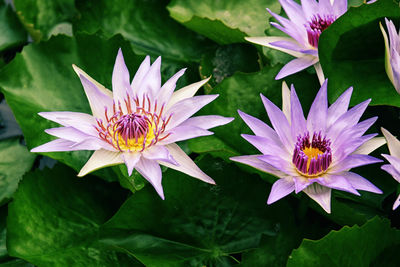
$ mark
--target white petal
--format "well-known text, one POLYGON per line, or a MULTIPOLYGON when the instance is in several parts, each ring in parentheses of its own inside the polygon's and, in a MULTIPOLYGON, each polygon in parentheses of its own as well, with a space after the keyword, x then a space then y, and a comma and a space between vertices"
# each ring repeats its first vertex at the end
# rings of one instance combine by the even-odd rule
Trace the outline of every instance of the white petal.
POLYGON ((143 78, 137 93, 140 100, 142 96, 142 94, 147 94, 152 100, 157 95, 161 87, 161 74, 160 70, 161 66, 161 57, 158 57, 153 63, 146 74, 143 78))
POLYGON ((174 105, 178 102, 180 101, 194 96, 199 89, 205 84, 208 82, 211 77, 209 77, 203 80, 189 85, 178 90, 173 93, 166 107, 166 110, 168 110, 174 105))
POLYGON ((126 166, 127 166, 128 174, 130 177, 132 174, 133 170, 140 159, 141 157, 141 153, 137 152, 126 152, 122 154, 122 157, 124 161, 126 166))
POLYGON ((377 137, 370 140, 369 140, 362 145, 356 150, 351 154, 363 154, 367 155, 386 143, 386 142, 385 138, 381 137, 377 137))
POLYGON ((119 102, 120 103, 123 104, 125 99, 130 92, 131 91, 130 82, 129 72, 126 66, 121 49, 119 49, 118 52, 115 62, 112 77, 113 98, 117 106, 119 102))
POLYGON ((400 141, 393 136, 390 132, 383 128, 381 128, 381 130, 387 142, 389 150, 391 155, 395 157, 400 158, 400 141))
POLYGON ((279 37, 269 36, 267 37, 245 37, 246 40, 252 43, 258 44, 264 46, 278 50, 293 56, 296 57, 300 57, 304 56, 304 54, 299 52, 279 47, 271 45, 270 43, 281 41, 294 42, 292 38, 286 37, 279 37))
POLYGON ((286 117, 290 125, 291 121, 290 96, 290 91, 285 81, 283 81, 282 84, 282 110, 286 117))
POLYGON ((204 115, 206 116, 201 116, 191 117, 179 125, 182 126, 193 126, 204 129, 208 129, 227 124, 235 119, 233 118, 220 116, 218 115, 204 115))
POLYGON ((173 165, 165 162, 159 161, 160 164, 184 173, 198 179, 211 184, 215 184, 214 180, 203 172, 199 168, 193 161, 177 144, 173 143, 173 144, 166 145, 166 147, 169 151, 173 158, 178 162, 179 166, 173 165))
POLYGON ((80 171, 78 175, 80 177, 81 177, 89 173, 102 168, 109 166, 117 165, 122 163, 124 162, 121 156, 121 152, 112 152, 107 150, 101 149, 95 151, 87 162, 80 171))
POLYGON ((138 69, 132 81, 131 86, 131 87, 134 93, 135 92, 140 88, 140 85, 144 77, 147 73, 150 68, 150 58, 151 57, 147 56, 145 58, 138 69))
POLYGON ((179 165, 171 155, 166 147, 161 145, 155 145, 157 146, 153 146, 143 151, 142 154, 146 159, 158 161, 162 161, 170 163, 175 165, 179 165))
POLYGON ((397 208, 400 204, 400 194, 395 201, 393 205, 393 210, 397 209, 397 208))
POLYGON ((302 191, 304 192, 312 199, 318 203, 327 213, 331 213, 331 189, 327 187, 322 186, 317 183, 313 183, 313 184, 309 186, 305 189, 302 191))
POLYGON ((156 97, 160 104, 161 103, 168 103, 168 102, 176 87, 176 84, 179 78, 183 75, 186 70, 186 68, 181 70, 174 75, 163 85, 158 93, 157 97, 156 97))
POLYGON ((74 70, 78 76, 79 78, 81 75, 83 76, 91 82, 106 95, 111 98, 113 97, 112 91, 111 91, 103 86, 103 85, 99 83, 78 67, 76 65, 72 64, 72 66, 74 70))

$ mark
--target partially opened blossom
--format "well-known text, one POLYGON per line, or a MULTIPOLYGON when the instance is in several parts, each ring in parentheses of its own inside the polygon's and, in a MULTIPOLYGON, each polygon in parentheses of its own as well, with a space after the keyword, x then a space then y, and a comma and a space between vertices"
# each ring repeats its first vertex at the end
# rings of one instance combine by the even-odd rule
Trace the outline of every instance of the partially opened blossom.
POLYGON ((319 61, 318 52, 318 43, 321 33, 327 28, 339 17, 347 11, 347 0, 321 0, 317 2, 314 0, 301 0, 301 6, 292 0, 279 0, 281 5, 289 19, 285 18, 274 13, 267 8, 268 12, 279 22, 277 23, 273 22, 270 24, 291 37, 266 36, 268 37, 247 37, 246 40, 257 44, 276 49, 296 57, 296 58, 285 65, 276 76, 276 79, 280 79, 314 65, 321 83, 325 80, 319 61))
MULTIPOLYGON (((390 164, 386 164, 381 166, 381 168, 390 174, 394 179, 400 183, 400 141, 393 136, 390 132, 383 128, 382 127, 382 132, 387 142, 390 153, 390 155, 384 154, 381 155, 386 158, 390 164)), ((400 204, 400 195, 399 195, 393 205, 393 210, 397 208, 400 204)))
POLYGON ((391 82, 398 93, 400 93, 400 29, 398 33, 394 24, 392 21, 385 18, 387 28, 389 35, 389 39, 381 23, 380 26, 384 38, 385 46, 385 66, 387 74, 391 82))
POLYGON ((208 129, 230 122, 233 119, 215 115, 190 117, 207 104, 214 100, 219 95, 212 95, 194 96, 198 89, 206 83, 208 79, 192 84, 174 92, 177 80, 184 74, 186 69, 182 69, 161 86, 160 57, 151 65, 148 55, 144 60, 131 81, 122 53, 119 49, 116 59, 112 76, 112 92, 90 77, 83 71, 74 65, 73 66, 81 81, 93 114, 63 111, 57 112, 42 112, 38 115, 60 124, 64 127, 48 129, 45 132, 59 138, 31 150, 35 152, 67 151, 82 150, 95 150, 92 156, 79 172, 78 176, 83 176, 95 170, 108 166, 125 163, 130 176, 135 168, 141 175, 151 183, 159 195, 164 199, 162 184, 162 172, 159 164, 178 170, 208 183, 214 184, 213 180, 199 169, 175 142, 212 134, 208 129))
POLYGON ((325 81, 318 93, 310 109, 307 119, 304 117, 302 108, 293 84, 290 91, 284 82, 282 89, 283 108, 281 110, 267 98, 260 95, 274 130, 258 119, 240 111, 239 115, 256 135, 243 134, 242 137, 256 147, 263 154, 233 157, 232 160, 246 164, 273 175, 279 178, 273 185, 267 203, 270 204, 284 197, 294 191, 298 193, 302 191, 318 203, 326 212, 330 213, 331 207, 331 189, 341 190, 358 195, 357 189, 381 194, 379 189, 358 174, 348 171, 352 168, 382 161, 367 154, 385 143, 384 138, 374 138, 376 134, 363 135, 372 124, 376 121, 377 117, 358 122, 370 101, 369 99, 348 110, 349 103, 352 92, 352 88, 347 89, 329 108, 327 100, 327 81, 325 81))

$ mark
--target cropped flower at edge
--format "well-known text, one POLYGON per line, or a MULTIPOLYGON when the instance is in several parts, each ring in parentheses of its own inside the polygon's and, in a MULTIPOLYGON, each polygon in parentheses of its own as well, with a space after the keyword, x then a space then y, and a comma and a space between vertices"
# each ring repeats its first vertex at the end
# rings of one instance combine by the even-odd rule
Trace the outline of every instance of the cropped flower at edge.
POLYGON ((377 193, 383 193, 377 187, 359 175, 348 170, 352 168, 382 161, 367 154, 385 143, 384 138, 374 138, 376 134, 363 135, 376 120, 377 116, 357 123, 371 100, 365 101, 348 110, 352 88, 347 89, 328 109, 327 94, 327 79, 319 91, 310 109, 307 119, 305 119, 301 105, 293 86, 289 89, 284 82, 282 89, 283 109, 281 110, 268 99, 262 95, 260 95, 274 130, 258 119, 240 111, 239 115, 256 135, 243 134, 242 137, 256 147, 263 154, 233 157, 232 160, 246 164, 273 175, 279 178, 273 185, 267 203, 270 204, 284 197, 294 191, 298 193, 303 191, 320 205, 326 212, 330 213, 331 207, 331 189, 335 189, 349 192, 358 195, 357 189, 377 193))
POLYGON ((395 26, 392 21, 385 18, 386 25, 389 35, 389 39, 381 23, 380 24, 380 28, 382 32, 384 38, 385 46, 385 66, 387 74, 396 91, 400 94, 400 28, 398 34, 395 26))
MULTIPOLYGON (((390 155, 384 154, 381 155, 391 164, 386 164, 381 166, 381 168, 390 174, 396 181, 400 183, 400 141, 393 136, 390 132, 383 128, 381 128, 383 134, 387 142, 388 147, 390 152, 390 155)), ((395 201, 393 205, 393 210, 397 208, 400 204, 400 194, 395 201)))
POLYGON ((211 178, 199 169, 196 165, 175 142, 212 134, 208 129, 228 123, 234 119, 215 115, 191 117, 196 112, 215 99, 219 95, 212 95, 194 96, 198 89, 206 83, 208 79, 192 84, 174 92, 177 80, 184 74, 185 69, 181 70, 173 76, 162 86, 160 69, 161 63, 160 56, 151 66, 149 55, 143 60, 131 83, 129 72, 125 64, 121 48, 117 55, 112 76, 112 92, 90 77, 83 71, 73 64, 73 68, 78 75, 84 88, 93 115, 75 112, 62 111, 58 112, 39 112, 40 116, 60 124, 65 127, 47 129, 46 133, 60 138, 30 150, 34 152, 73 151, 78 150, 95 150, 92 156, 79 172, 78 176, 83 176, 95 170, 108 166, 125 163, 130 176, 135 168, 143 177, 151 183, 163 200, 164 194, 161 182, 162 174, 159 164, 172 168, 208 183, 216 184, 211 178))
POLYGON ((267 8, 268 11, 279 23, 270 22, 273 26, 291 37, 268 36, 266 37, 246 37, 245 39, 250 42, 271 48, 276 49, 296 57, 296 58, 285 65, 277 75, 275 79, 280 79, 300 71, 314 65, 321 85, 325 79, 319 62, 318 51, 318 42, 321 33, 328 27, 339 17, 347 11, 347 0, 334 0, 333 4, 328 0, 321 0, 317 2, 314 0, 301 0, 301 6, 292 0, 279 0, 281 5, 289 19, 280 16, 274 13, 267 8))

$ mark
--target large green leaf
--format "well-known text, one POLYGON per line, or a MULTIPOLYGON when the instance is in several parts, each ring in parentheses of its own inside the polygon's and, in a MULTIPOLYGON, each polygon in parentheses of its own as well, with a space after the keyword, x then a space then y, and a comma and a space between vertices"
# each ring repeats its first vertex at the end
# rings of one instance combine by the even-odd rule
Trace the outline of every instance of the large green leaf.
POLYGON ((0 33, 1 31, 0 40, 0 51, 14 47, 25 43, 27 39, 27 33, 22 26, 13 10, 9 5, 5 5, 2 0, 0 3, 0 33))
POLYGON ((43 39, 46 40, 52 36, 50 35, 59 33, 72 34, 72 28, 71 23, 74 16, 76 16, 76 12, 74 4, 74 0, 59 0, 55 1, 39 0, 13 0, 15 8, 20 20, 28 31, 34 40, 38 42, 43 39))
POLYGON ((377 258, 388 259, 385 263, 389 263, 391 259, 398 258, 398 250, 400 246, 400 230, 395 229, 390 227, 390 222, 376 217, 361 227, 357 225, 350 227, 346 226, 338 231, 333 231, 323 238, 317 241, 304 239, 299 248, 294 250, 288 262, 288 266, 297 266, 295 267, 307 266, 397 266, 395 264, 391 265, 387 265, 382 262, 375 262, 377 258))
MULTIPOLYGON (((233 255, 257 247, 263 235, 270 237, 270 242, 274 242, 280 236, 289 229, 296 229, 292 210, 285 199, 271 206, 266 205, 266 195, 265 184, 257 176, 245 174, 233 165, 211 157, 204 157, 198 164, 205 172, 215 179, 217 185, 210 185, 189 177, 173 170, 166 171, 163 175, 163 186, 166 198, 162 201, 152 187, 147 187, 129 198, 112 219, 103 226, 101 242, 108 245, 117 250, 129 253, 147 266, 229 266, 238 260, 233 255)), ((281 245, 288 251, 292 249, 290 242, 281 245)))
POLYGON ((331 25, 327 30, 322 33, 319 43, 319 55, 321 64, 325 75, 329 80, 329 92, 330 100, 336 99, 347 87, 354 86, 354 91, 351 104, 356 104, 369 98, 372 98, 371 105, 393 105, 400 106, 400 98, 386 75, 384 63, 384 43, 382 34, 379 28, 379 22, 384 23, 384 17, 394 19, 397 26, 400 24, 400 7, 392 0, 380 0, 375 3, 352 8, 331 25))
POLYGON ((130 41, 135 52, 142 54, 150 54, 154 56, 162 55, 164 59, 174 61, 187 62, 200 61, 201 54, 212 44, 200 36, 186 29, 171 19, 165 9, 165 5, 168 1, 152 0, 120 0, 114 1, 101 0, 97 1, 77 1, 77 8, 81 14, 81 17, 74 26, 75 31, 81 31, 90 33, 94 33, 100 30, 107 38, 119 33, 125 38, 130 41))
POLYGON ((245 42, 244 37, 249 36, 263 36, 266 29, 270 27, 268 19, 271 17, 266 10, 267 7, 276 13, 280 13, 280 5, 278 1, 268 0, 260 0, 238 1, 223 0, 219 1, 207 0, 200 1, 192 0, 173 0, 168 6, 170 16, 190 29, 202 34, 215 41, 221 44, 226 44, 240 42, 245 42))
POLYGON ((100 246, 97 241, 98 230, 100 225, 110 218, 121 203, 125 194, 119 186, 111 185, 101 180, 88 177, 83 179, 75 177, 72 170, 63 166, 57 166, 51 170, 37 171, 29 173, 23 179, 16 193, 13 201, 9 205, 9 212, 7 220, 7 247, 10 255, 24 259, 38 266, 119 266, 122 260, 127 260, 126 256, 119 255, 100 246))
MULTIPOLYGON (((32 148, 54 139, 42 131, 48 128, 57 127, 58 125, 40 117, 37 113, 44 111, 70 111, 91 113, 83 88, 71 65, 75 64, 84 70, 96 80, 111 89, 111 76, 116 55, 119 47, 121 47, 131 75, 141 62, 142 58, 132 53, 129 44, 119 36, 114 37, 108 40, 104 40, 94 36, 80 35, 75 38, 60 36, 53 37, 49 41, 27 46, 14 60, 0 71, 0 87, 9 105, 13 111, 17 121, 21 127, 28 147, 32 148)), ((69 152, 43 153, 72 167, 78 171, 84 164, 92 152, 86 151, 69 152)), ((103 177, 111 177, 113 172, 103 173, 103 177)))
POLYGON ((6 246, 6 225, 7 207, 5 206, 0 208, 0 262, 5 258, 6 258, 8 254, 6 246))
POLYGON ((35 155, 29 152, 25 146, 20 144, 19 138, 14 138, 10 139, 2 140, 0 142, 0 205, 12 197, 12 195, 17 188, 19 182, 24 174, 31 168, 35 158, 35 155))

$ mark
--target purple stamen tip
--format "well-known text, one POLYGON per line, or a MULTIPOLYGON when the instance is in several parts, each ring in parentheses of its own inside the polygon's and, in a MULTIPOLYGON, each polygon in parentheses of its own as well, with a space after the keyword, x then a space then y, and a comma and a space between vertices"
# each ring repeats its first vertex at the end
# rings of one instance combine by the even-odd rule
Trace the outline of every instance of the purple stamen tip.
POLYGON ((306 28, 308 39, 309 44, 317 49, 318 45, 319 38, 322 32, 332 24, 336 19, 337 18, 333 15, 324 15, 322 16, 318 14, 314 15, 308 23, 304 25, 306 28))

